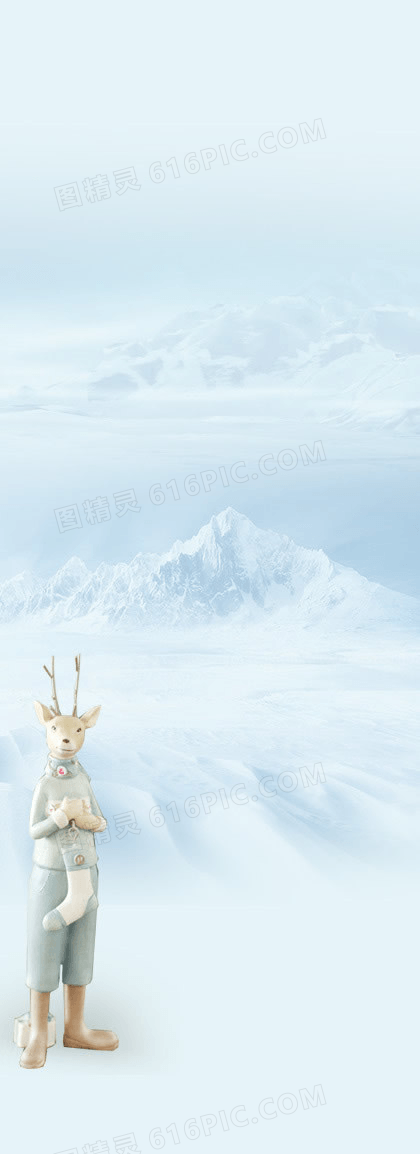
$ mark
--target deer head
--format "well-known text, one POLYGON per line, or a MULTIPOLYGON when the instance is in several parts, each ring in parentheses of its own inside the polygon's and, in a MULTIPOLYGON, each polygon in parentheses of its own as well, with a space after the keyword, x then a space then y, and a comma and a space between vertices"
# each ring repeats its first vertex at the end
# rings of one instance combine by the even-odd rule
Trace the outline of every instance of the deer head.
POLYGON ((60 759, 70 759, 83 746, 86 729, 95 725, 100 711, 100 706, 93 707, 79 717, 77 713, 77 698, 80 670, 80 654, 75 659, 76 677, 72 715, 62 715, 59 706, 57 696, 55 679, 54 656, 51 660, 51 673, 45 665, 44 668, 51 680, 52 700, 51 708, 37 701, 34 702, 36 713, 39 721, 45 725, 47 742, 48 747, 53 756, 60 759))

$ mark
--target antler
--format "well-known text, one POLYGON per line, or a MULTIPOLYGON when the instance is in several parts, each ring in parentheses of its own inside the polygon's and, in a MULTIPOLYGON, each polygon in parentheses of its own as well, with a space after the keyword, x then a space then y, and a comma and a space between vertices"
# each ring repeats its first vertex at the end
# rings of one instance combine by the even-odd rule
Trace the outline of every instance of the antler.
POLYGON ((77 716, 77 698, 79 681, 80 671, 80 664, 81 654, 75 657, 76 679, 74 694, 73 712, 73 716, 77 716))
POLYGON ((61 713, 58 702, 56 690, 55 675, 54 660, 54 656, 52 656, 51 661, 52 669, 51 673, 45 664, 43 667, 47 673, 52 683, 52 699, 53 707, 55 711, 55 715, 61 715, 61 713))

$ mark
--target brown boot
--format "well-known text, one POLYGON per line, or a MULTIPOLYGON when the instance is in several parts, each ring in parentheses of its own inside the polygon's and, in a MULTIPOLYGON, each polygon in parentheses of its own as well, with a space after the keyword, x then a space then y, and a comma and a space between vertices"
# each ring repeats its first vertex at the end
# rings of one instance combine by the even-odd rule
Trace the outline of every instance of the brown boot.
POLYGON ((84 1007, 86 986, 78 986, 64 985, 64 1030, 63 1043, 64 1047, 109 1051, 118 1049, 119 1041, 117 1035, 112 1030, 91 1030, 84 1024, 84 1007))
POLYGON ((30 995, 30 1041, 23 1051, 20 1061, 21 1068, 31 1069, 40 1068, 45 1065, 47 1052, 48 1032, 48 1017, 50 996, 49 992, 42 992, 31 990, 30 995))

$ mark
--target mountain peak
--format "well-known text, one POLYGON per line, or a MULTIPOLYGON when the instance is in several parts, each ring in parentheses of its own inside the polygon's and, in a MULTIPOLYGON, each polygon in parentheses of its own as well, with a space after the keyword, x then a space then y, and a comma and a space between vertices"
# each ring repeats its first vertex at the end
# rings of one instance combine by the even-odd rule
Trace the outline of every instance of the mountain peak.
POLYGON ((232 507, 228 506, 223 510, 213 516, 208 524, 211 525, 215 524, 219 527, 222 533, 234 529, 238 530, 242 527, 251 526, 255 529, 255 524, 249 518, 232 507))
POLYGON ((87 575, 89 571, 84 561, 76 555, 72 555, 60 568, 59 573, 69 575, 87 575))
POLYGON ((254 551, 252 541, 261 542, 265 534, 268 540, 271 531, 259 529, 247 515, 241 513, 233 507, 229 506, 217 514, 213 514, 208 522, 203 525, 196 534, 187 540, 175 542, 167 556, 171 558, 178 557, 182 554, 190 556, 204 549, 206 552, 214 550, 219 553, 233 547, 238 557, 240 551, 248 551, 249 559, 254 551))
POLYGON ((280 627, 289 621, 296 626, 320 624, 326 629, 371 627, 385 621, 398 625, 419 625, 419 603, 414 599, 395 593, 369 581, 356 572, 330 561, 323 551, 305 548, 275 530, 259 528, 244 514, 229 506, 216 514, 190 539, 176 542, 169 551, 161 555, 139 554, 129 562, 102 564, 91 574, 80 557, 72 557, 46 582, 22 584, 22 575, 10 580, 0 588, 0 614, 3 622, 26 616, 53 623, 75 621, 78 628, 126 628, 151 629, 207 624, 221 618, 263 620, 269 617, 280 627))

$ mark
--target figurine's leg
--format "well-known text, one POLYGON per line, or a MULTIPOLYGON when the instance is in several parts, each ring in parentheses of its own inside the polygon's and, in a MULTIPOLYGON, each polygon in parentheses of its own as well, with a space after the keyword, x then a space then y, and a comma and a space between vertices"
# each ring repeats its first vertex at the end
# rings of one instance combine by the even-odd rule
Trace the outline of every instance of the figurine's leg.
POLYGON ((118 1036, 111 1030, 91 1030, 84 1024, 84 1007, 86 986, 64 985, 64 1031, 63 1042, 64 1046, 72 1048, 83 1048, 97 1050, 115 1050, 119 1044, 118 1036))
POLYGON ((30 990, 30 1041, 23 1051, 20 1061, 20 1066, 29 1069, 39 1068, 45 1065, 47 1051, 48 1031, 48 1018, 50 993, 30 990))

